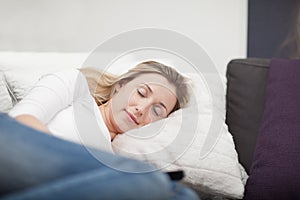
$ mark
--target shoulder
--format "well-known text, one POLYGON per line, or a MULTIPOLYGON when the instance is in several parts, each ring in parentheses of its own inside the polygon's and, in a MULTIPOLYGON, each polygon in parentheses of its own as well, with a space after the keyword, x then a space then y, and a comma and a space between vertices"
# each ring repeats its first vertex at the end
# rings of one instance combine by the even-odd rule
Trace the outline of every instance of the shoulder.
POLYGON ((51 73, 46 74, 41 77, 41 79, 50 77, 60 79, 63 81, 74 80, 76 80, 77 77, 82 75, 82 73, 77 69, 67 69, 69 70, 64 70, 51 73))
POLYGON ((67 69, 69 70, 64 70, 46 74, 41 77, 40 76, 39 83, 42 84, 56 84, 63 85, 69 87, 76 85, 79 81, 81 85, 84 81, 85 83, 85 78, 83 74, 77 69, 67 69))
POLYGON ((75 97, 77 98, 81 96, 85 95, 89 93, 89 90, 87 82, 85 76, 81 73, 79 69, 67 69, 69 70, 64 70, 51 73, 43 75, 40 79, 36 86, 36 87, 40 87, 47 88, 54 92, 58 94, 59 92, 59 96, 65 96, 67 95, 71 97, 75 97))

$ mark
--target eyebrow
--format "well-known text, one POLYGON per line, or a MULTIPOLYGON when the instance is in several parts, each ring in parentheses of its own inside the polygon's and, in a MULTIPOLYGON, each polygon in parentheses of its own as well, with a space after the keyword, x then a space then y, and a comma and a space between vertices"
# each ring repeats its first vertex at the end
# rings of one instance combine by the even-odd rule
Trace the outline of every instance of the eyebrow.
MULTIPOLYGON (((144 84, 150 92, 152 94, 153 94, 153 90, 151 88, 148 84, 144 83, 144 84)), ((160 105, 164 107, 166 111, 168 111, 165 105, 161 102, 159 102, 160 105)))

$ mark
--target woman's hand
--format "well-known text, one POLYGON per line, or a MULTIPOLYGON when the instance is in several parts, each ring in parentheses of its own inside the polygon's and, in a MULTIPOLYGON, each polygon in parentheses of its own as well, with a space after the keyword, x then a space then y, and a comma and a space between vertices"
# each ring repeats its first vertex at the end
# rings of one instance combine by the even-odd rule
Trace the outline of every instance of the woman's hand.
POLYGON ((51 133, 47 127, 48 126, 45 126, 42 122, 32 115, 24 114, 22 115, 20 115, 15 118, 18 121, 23 124, 35 129, 49 134, 51 133))

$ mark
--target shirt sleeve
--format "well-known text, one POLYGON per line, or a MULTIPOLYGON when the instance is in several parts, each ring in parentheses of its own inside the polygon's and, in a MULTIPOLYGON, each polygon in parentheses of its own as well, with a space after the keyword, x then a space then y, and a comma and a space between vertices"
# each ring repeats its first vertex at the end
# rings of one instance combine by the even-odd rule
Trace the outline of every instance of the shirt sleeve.
POLYGON ((44 124, 46 124, 60 111, 71 105, 76 99, 85 94, 88 89, 87 85, 86 80, 79 70, 75 69, 71 69, 73 70, 68 70, 45 75, 41 77, 37 83, 30 91, 9 113, 10 117, 15 117, 22 114, 27 114, 35 116, 38 119, 44 124))

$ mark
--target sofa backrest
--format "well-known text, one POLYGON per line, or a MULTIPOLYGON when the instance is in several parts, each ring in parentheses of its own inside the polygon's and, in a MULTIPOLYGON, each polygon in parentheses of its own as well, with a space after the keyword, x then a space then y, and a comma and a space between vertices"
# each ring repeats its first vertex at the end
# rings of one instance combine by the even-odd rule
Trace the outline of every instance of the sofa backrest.
POLYGON ((251 166, 256 140, 259 129, 264 108, 265 96, 265 91, 270 60, 269 59, 253 58, 248 58, 246 59, 237 59, 233 60, 228 64, 226 73, 227 79, 226 109, 226 120, 229 130, 233 137, 239 157, 239 161, 245 168, 248 174, 251 166))

